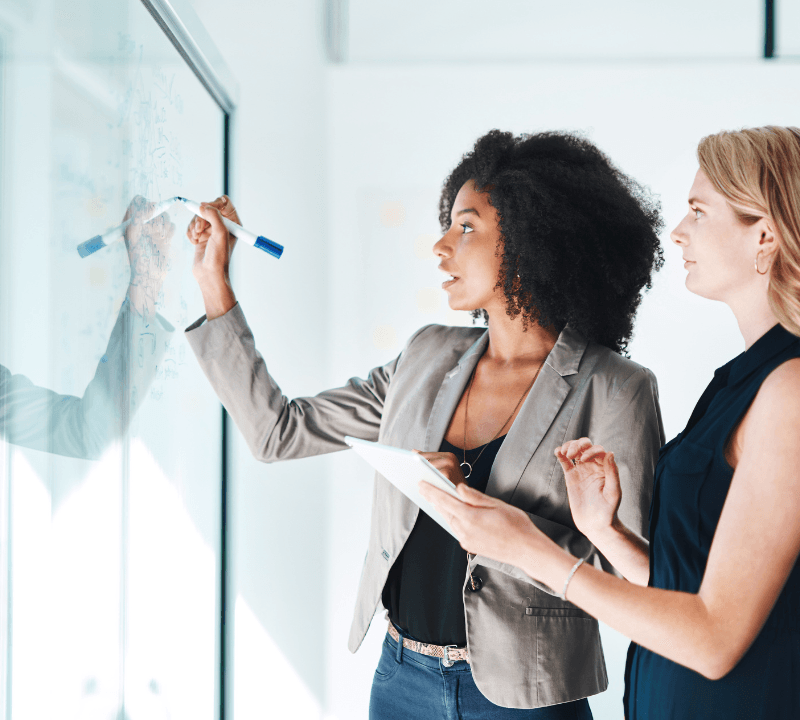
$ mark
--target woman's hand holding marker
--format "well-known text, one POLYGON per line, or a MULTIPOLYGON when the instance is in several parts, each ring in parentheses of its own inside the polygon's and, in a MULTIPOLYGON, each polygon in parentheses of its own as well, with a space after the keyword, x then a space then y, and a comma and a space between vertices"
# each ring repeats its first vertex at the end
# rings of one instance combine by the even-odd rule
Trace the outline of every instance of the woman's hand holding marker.
POLYGON ((229 263, 237 239, 223 226, 222 215, 235 223, 241 224, 235 208, 229 198, 223 195, 212 202, 200 204, 202 217, 194 216, 187 229, 187 238, 196 246, 193 267, 193 274, 199 285, 204 298, 207 320, 211 320, 223 315, 236 305, 236 299, 231 286, 229 274, 229 263))

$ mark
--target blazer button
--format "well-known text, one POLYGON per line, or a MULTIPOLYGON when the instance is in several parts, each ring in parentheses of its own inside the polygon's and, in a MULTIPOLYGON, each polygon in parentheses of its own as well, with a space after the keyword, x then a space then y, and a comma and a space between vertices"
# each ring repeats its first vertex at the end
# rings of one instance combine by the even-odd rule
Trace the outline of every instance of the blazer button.
POLYGON ((476 592, 480 591, 483 585, 483 581, 480 577, 473 574, 470 579, 467 583, 467 589, 472 592, 476 592))

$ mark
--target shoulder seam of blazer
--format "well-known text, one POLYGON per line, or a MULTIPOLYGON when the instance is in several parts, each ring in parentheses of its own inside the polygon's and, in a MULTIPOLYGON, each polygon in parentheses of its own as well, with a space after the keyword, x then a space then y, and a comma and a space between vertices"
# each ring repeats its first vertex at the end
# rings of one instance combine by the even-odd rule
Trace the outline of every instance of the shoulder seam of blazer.
POLYGON ((563 377, 578 373, 581 362, 589 343, 583 336, 571 327, 567 325, 562 331, 546 359, 546 364, 563 377))
POLYGON ((602 422, 609 411, 610 407, 614 404, 617 399, 633 379, 640 375, 644 375, 650 383, 651 387, 655 387, 653 380, 654 380, 654 374, 647 368, 643 366, 639 366, 619 387, 613 397, 609 399, 600 422, 602 422))
POLYGON ((473 341, 464 351, 453 368, 460 368, 464 363, 477 349, 479 344, 488 332, 488 328, 443 325, 434 323, 424 326, 413 334, 407 342, 403 353, 415 342, 418 344, 424 332, 426 336, 425 341, 438 344, 442 342, 441 336, 455 336, 460 339, 473 341))
MULTIPOLYGON (((560 334, 545 361, 547 365, 562 377, 573 375, 579 372, 580 365, 589 342, 580 334, 568 325, 560 334)), ((468 337, 475 334, 474 343, 463 353, 456 366, 460 367, 478 350, 478 344, 482 342, 488 333, 488 327, 449 326, 440 324, 431 324, 424 327, 411 338, 407 346, 421 334, 424 329, 435 328, 439 331, 435 334, 454 334, 468 337)), ((607 348, 609 353, 617 354, 607 348)))

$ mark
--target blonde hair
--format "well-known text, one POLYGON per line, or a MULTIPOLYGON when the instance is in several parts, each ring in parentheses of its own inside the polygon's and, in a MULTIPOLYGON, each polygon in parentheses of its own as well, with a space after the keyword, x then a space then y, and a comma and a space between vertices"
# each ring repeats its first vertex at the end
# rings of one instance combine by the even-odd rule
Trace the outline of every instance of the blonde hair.
POLYGON ((765 126, 734 131, 725 131, 704 137, 699 144, 697 152, 700 168, 718 191, 727 199, 740 221, 746 224, 753 224, 763 217, 770 221, 778 237, 778 246, 770 271, 768 298, 771 309, 781 324, 794 335, 800 336, 800 129, 796 127, 765 126))

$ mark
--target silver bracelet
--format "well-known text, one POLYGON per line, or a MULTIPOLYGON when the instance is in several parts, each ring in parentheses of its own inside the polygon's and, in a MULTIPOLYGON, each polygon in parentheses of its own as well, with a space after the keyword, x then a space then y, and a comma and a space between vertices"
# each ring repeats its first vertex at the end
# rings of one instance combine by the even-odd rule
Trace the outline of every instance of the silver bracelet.
POLYGON ((572 568, 566 580, 562 593, 558 597, 562 600, 566 601, 566 594, 568 586, 572 578, 579 567, 585 562, 585 558, 580 558, 575 564, 572 568))

